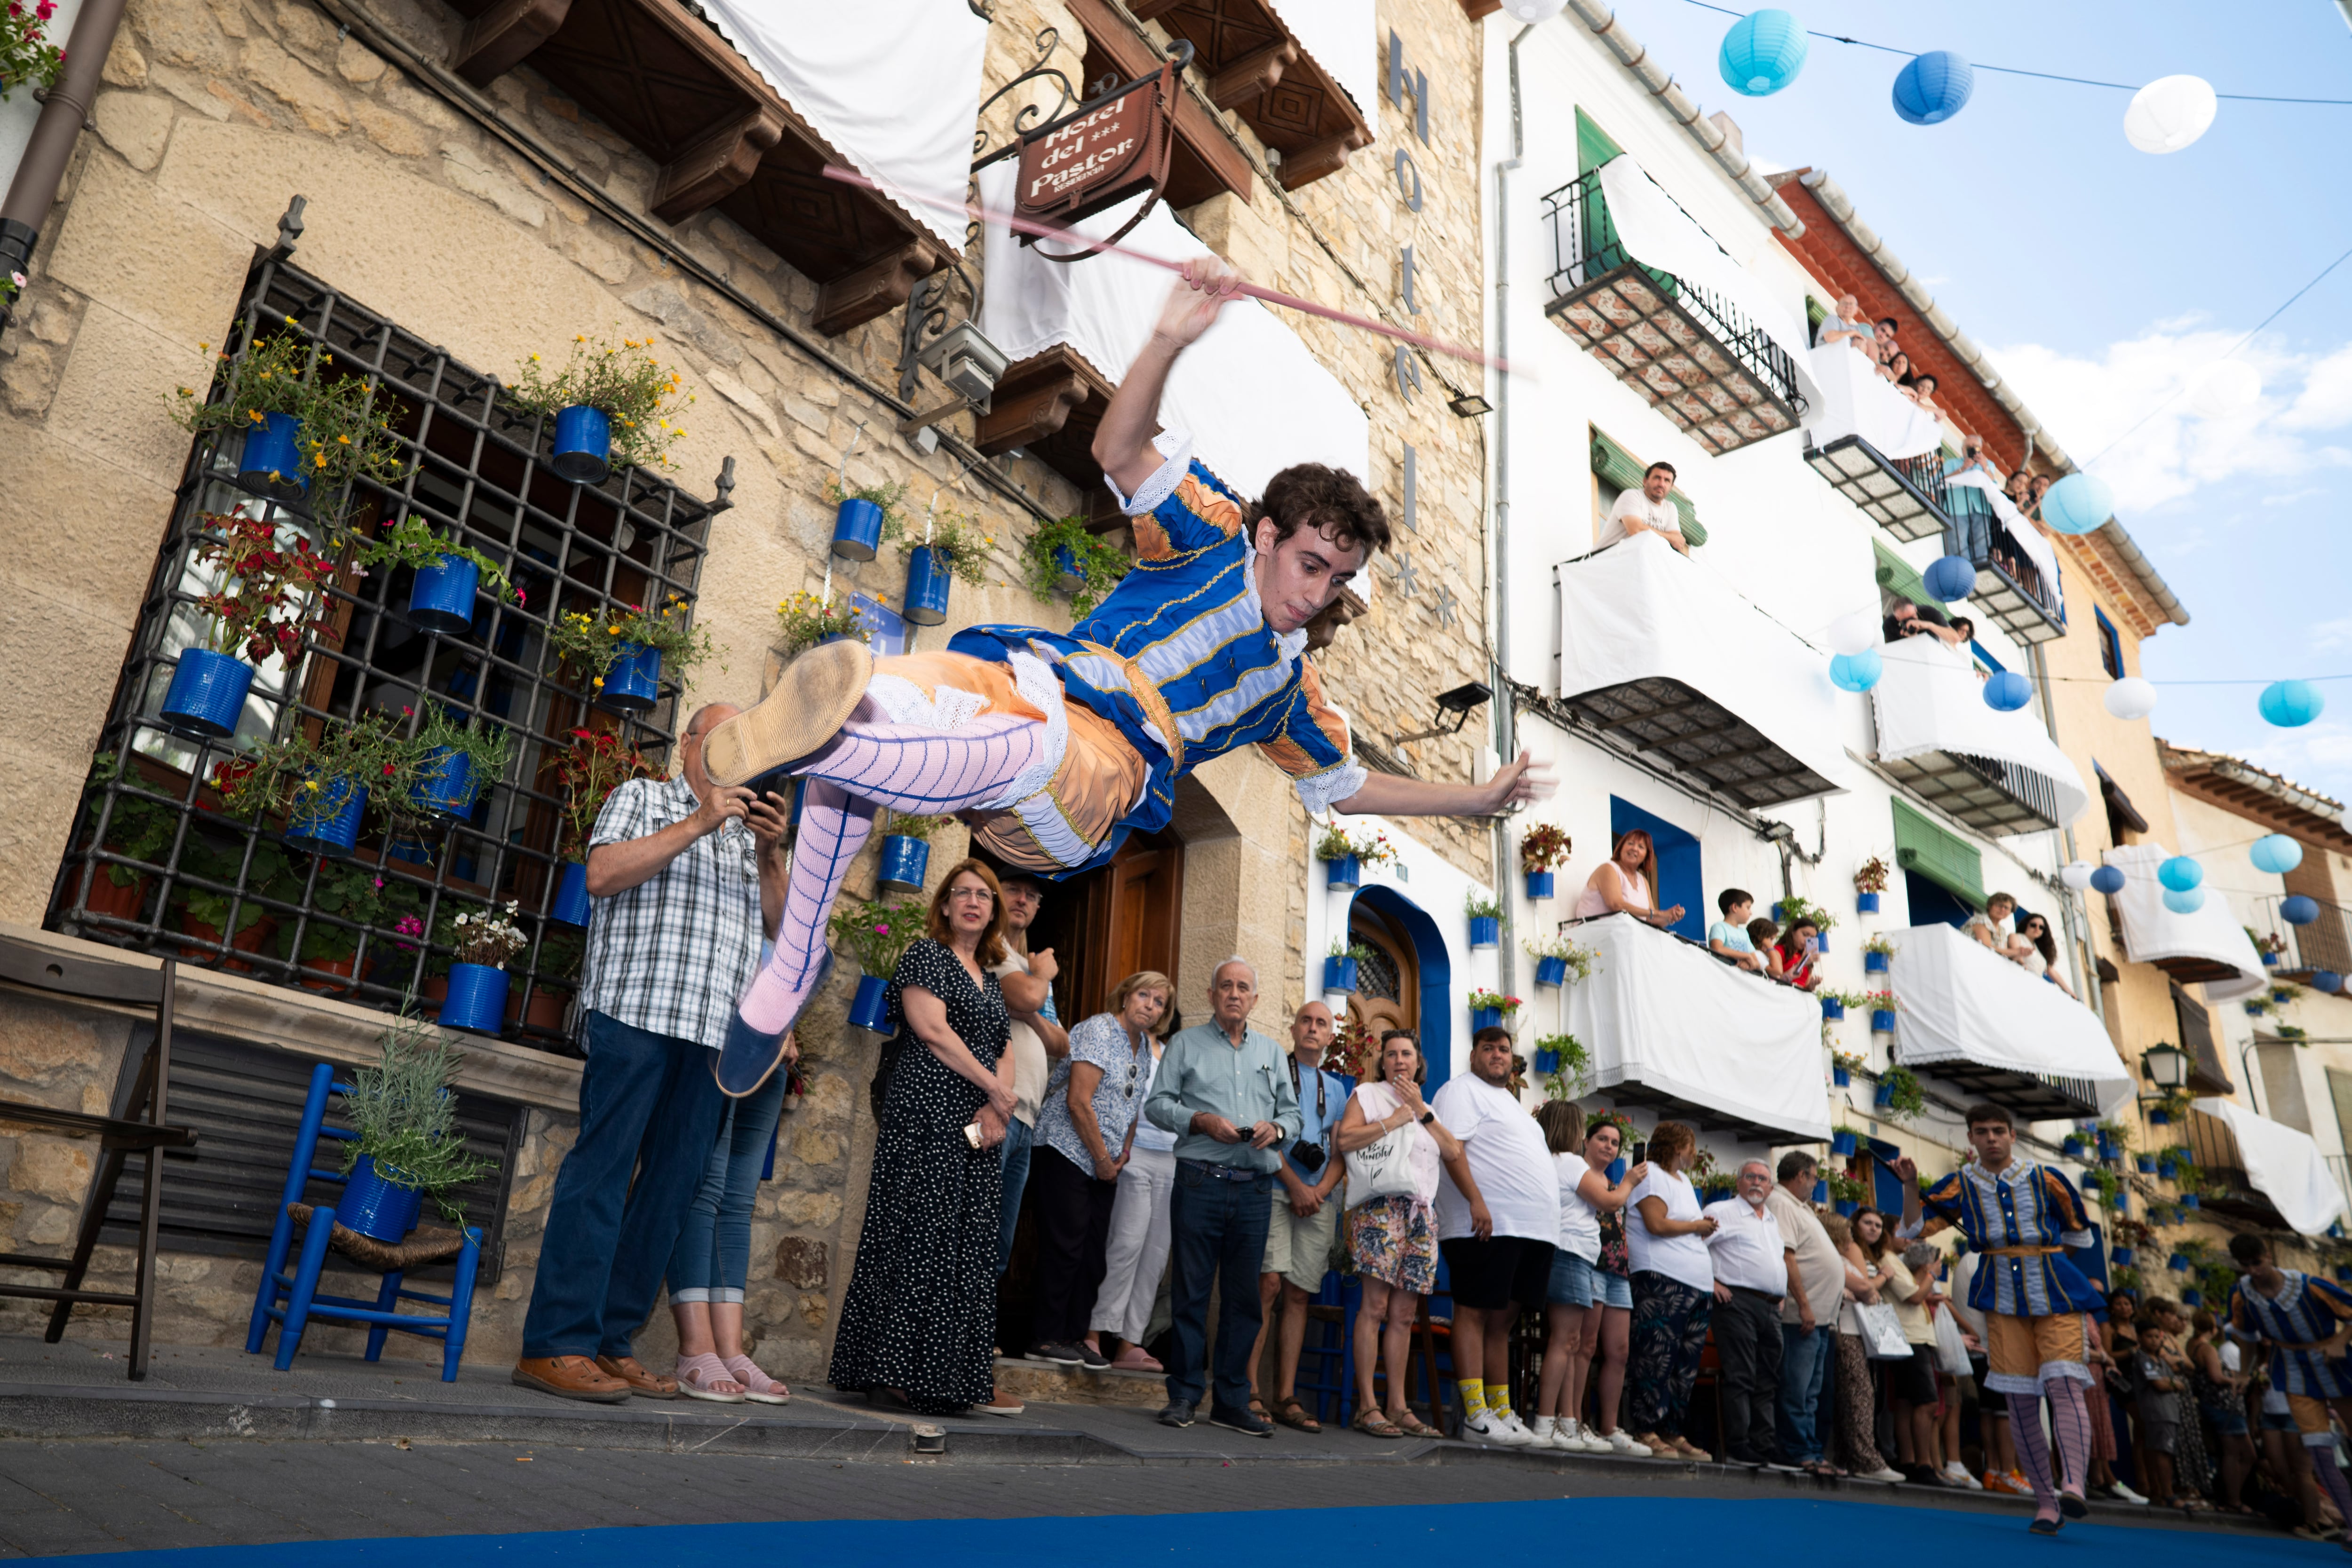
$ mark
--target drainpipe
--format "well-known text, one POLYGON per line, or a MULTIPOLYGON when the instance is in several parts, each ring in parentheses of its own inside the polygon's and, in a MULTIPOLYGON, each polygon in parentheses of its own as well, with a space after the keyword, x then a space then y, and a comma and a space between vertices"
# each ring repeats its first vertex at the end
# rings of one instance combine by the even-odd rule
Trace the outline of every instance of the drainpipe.
MULTIPOLYGON (((1495 671, 1491 714, 1495 746, 1499 761, 1506 766, 1516 756, 1515 724, 1509 661, 1511 653, 1508 589, 1510 482, 1510 397, 1512 376, 1495 375, 1496 427, 1495 473, 1495 671)), ((1536 28, 1532 23, 1517 31, 1507 46, 1511 156, 1496 163, 1496 358, 1508 363, 1510 274, 1508 175, 1521 166, 1524 150, 1518 47, 1536 28)), ((1515 903, 1510 878, 1508 817, 1496 817, 1492 829, 1495 895, 1502 912, 1496 988, 1509 995, 1515 966, 1515 903)))
MULTIPOLYGON (((127 0, 85 0, 67 41, 65 69, 56 86, 40 94, 42 109, 0 211, 0 273, 27 272, 42 224, 55 202, 79 134, 88 123, 101 71, 127 6, 127 0)), ((11 317, 7 308, 0 305, 0 331, 5 329, 11 317)))

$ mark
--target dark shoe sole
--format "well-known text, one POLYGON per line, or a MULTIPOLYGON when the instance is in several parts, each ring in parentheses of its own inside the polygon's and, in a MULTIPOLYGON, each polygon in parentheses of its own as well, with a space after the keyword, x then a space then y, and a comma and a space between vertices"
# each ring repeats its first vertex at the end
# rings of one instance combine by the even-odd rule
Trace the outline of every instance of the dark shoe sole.
POLYGON ((2084 1499, 2069 1493, 2061 1492, 2059 1503, 2062 1513, 2065 1518, 2078 1520, 2089 1518, 2090 1511, 2087 1503, 2084 1499))
POLYGON ((1187 1428, 1195 1424, 1195 1417, 1189 1416, 1178 1417, 1164 1411, 1156 1418, 1160 1424, 1175 1428, 1187 1428))
POLYGON ((872 651, 863 643, 846 640, 819 645, 803 653, 783 670, 777 684, 759 704, 711 727, 704 740, 704 765, 714 781, 723 786, 741 785, 789 765, 819 749, 837 734, 864 696, 874 665, 872 651))
POLYGON ((2063 1520, 2047 1520, 2036 1518, 2029 1525, 2030 1532, 2042 1536, 2053 1537, 2059 1534, 2063 1527, 2063 1520))
POLYGON ((1208 1420, 1211 1426, 1236 1432, 1241 1435, 1267 1439, 1271 1439, 1275 1435, 1276 1427, 1270 1423, 1255 1427, 1243 1426, 1234 1421, 1213 1415, 1208 1420))
POLYGON ((772 1034, 754 1030, 737 1013, 730 1012, 727 1037, 712 1062, 713 1078, 723 1095, 740 1100, 757 1092, 783 1062, 783 1040, 827 981, 835 961, 829 948, 819 960, 818 968, 797 1010, 782 1030, 772 1034))
POLYGON ((1075 1355, 1066 1356, 1049 1353, 1050 1347, 1036 1347, 1027 1353, 1026 1359, 1041 1364, 1069 1367, 1078 1367, 1085 1365, 1083 1357, 1075 1355))
POLYGON ((516 1368, 510 1374, 510 1382, 517 1385, 533 1389, 551 1396, 574 1401, 614 1405, 628 1402, 634 1390, 625 1385, 615 1393, 594 1393, 566 1388, 541 1379, 516 1368))

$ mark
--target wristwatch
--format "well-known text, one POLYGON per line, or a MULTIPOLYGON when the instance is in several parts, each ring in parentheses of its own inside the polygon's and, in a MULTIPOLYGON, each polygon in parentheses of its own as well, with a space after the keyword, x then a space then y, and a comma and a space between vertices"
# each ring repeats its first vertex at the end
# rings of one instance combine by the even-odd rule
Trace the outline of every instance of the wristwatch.
POLYGON ((1425 1110, 1421 1116, 1417 1119, 1420 1124, 1426 1125, 1433 1121, 1433 1110, 1425 1110))

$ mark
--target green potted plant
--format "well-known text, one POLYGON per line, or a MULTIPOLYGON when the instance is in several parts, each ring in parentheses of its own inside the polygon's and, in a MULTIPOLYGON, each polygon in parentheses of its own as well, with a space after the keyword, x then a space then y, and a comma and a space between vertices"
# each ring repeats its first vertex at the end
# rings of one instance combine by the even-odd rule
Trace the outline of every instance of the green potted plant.
POLYGON ((845 474, 828 477, 825 492, 828 501, 836 507, 836 520, 829 550, 837 558, 860 562, 873 559, 893 526, 902 526, 906 485, 899 483, 848 486, 845 474))
POLYGON ((411 514, 397 523, 385 526, 373 539, 355 538, 350 562, 362 570, 381 567, 410 570, 414 574, 407 604, 407 618, 413 624, 443 635, 461 636, 471 632, 478 593, 487 591, 495 601, 524 604, 528 595, 510 581, 503 569, 484 553, 438 534, 424 517, 411 514))
POLYGON ((168 727, 201 738, 222 738, 236 733, 256 666, 276 656, 290 671, 301 654, 306 635, 335 637, 323 590, 339 570, 298 528, 238 514, 203 513, 197 523, 207 538, 194 552, 194 565, 216 585, 197 601, 208 625, 204 643, 180 651, 160 712, 168 727))
POLYGON ((1557 987, 1582 983, 1599 968, 1597 950, 1580 946, 1567 936, 1557 934, 1547 938, 1523 941, 1523 950, 1537 961, 1536 982, 1538 986, 1557 987))
POLYGON ((1868 1197, 1868 1188, 1861 1179, 1843 1171, 1830 1171, 1825 1176, 1833 1207, 1838 1214, 1850 1217, 1855 1213, 1864 1200, 1868 1197))
POLYGON ((1868 1061, 1864 1057, 1841 1051, 1832 1051, 1832 1083, 1839 1087, 1849 1086, 1855 1073, 1868 1075, 1868 1061))
POLYGON ((420 901, 415 885, 398 879, 388 882, 375 866, 320 856, 308 903, 313 917, 300 923, 298 948, 295 925, 281 926, 277 944, 279 955, 319 977, 299 981, 305 988, 331 991, 348 990, 358 977, 358 955, 362 939, 372 932, 392 932, 400 915, 416 908, 420 901))
MULTIPOLYGON (((252 842, 250 862, 247 860, 245 840, 220 844, 203 833, 192 833, 184 846, 180 864, 182 873, 234 888, 243 874, 246 892, 238 894, 183 883, 172 902, 181 933, 208 946, 182 947, 181 960, 205 964, 221 956, 222 951, 257 953, 267 945, 278 928, 278 919, 261 899, 290 904, 300 896, 300 876, 281 846, 258 839, 252 842)), ((250 972, 250 962, 228 957, 221 966, 233 972, 250 972)))
POLYGON ((374 710, 350 723, 327 719, 315 731, 299 727, 287 739, 258 746, 244 755, 242 771, 225 780, 225 803, 231 813, 252 821, 268 812, 285 816, 287 846, 297 852, 341 858, 354 851, 363 818, 373 800, 383 809, 404 799, 415 782, 416 751, 400 730, 412 713, 404 707, 398 717, 374 710))
POLYGON ((289 506, 308 499, 317 514, 329 515, 352 479, 363 476, 390 485, 405 473, 402 446, 391 429, 403 409, 387 392, 381 397, 360 377, 329 375, 333 355, 322 348, 314 364, 312 345, 289 316, 282 325, 257 329, 240 356, 221 350, 213 383, 203 392, 181 385, 173 396, 173 418, 189 433, 234 432, 244 438, 236 472, 240 485, 289 506))
POLYGON ((684 387, 678 371, 652 356, 655 340, 574 335, 571 357, 561 371, 551 371, 538 353, 530 354, 520 365, 514 384, 505 390, 505 401, 519 411, 553 419, 553 450, 548 466, 565 481, 596 485, 607 477, 614 462, 649 468, 671 467, 668 448, 685 434, 675 419, 697 400, 684 387))
POLYGON ((1895 945, 1889 936, 1883 933, 1873 937, 1864 946, 1864 965, 1866 973, 1876 975, 1890 973, 1891 959, 1896 950, 1895 945))
POLYGON ((1335 823, 1326 824, 1315 841, 1314 853, 1327 866, 1327 889, 1330 891, 1354 891, 1360 883, 1362 871, 1394 860, 1396 852, 1384 834, 1377 831, 1357 839, 1335 823))
POLYGON ((1571 1099, 1584 1091, 1591 1067, 1590 1051, 1572 1034, 1561 1033, 1541 1037, 1533 1043, 1533 1070, 1545 1076, 1547 1098, 1561 1100, 1571 1099))
POLYGON ((1132 559, 1087 528, 1085 518, 1074 515, 1042 525, 1021 547, 1026 583, 1035 596, 1045 600, 1057 593, 1070 597, 1073 622, 1083 622, 1134 566, 1132 559))
POLYGON ((337 1223, 379 1240, 398 1243, 413 1229, 428 1198, 443 1217, 462 1226, 465 1215, 455 1193, 498 1167, 496 1160, 472 1152, 456 1119, 455 1082, 464 1059, 461 1051, 413 1016, 402 1014, 380 1038, 382 1059, 376 1066, 352 1069, 341 1107, 354 1137, 344 1142, 346 1185, 334 1210, 337 1223))
MULTIPOLYGON (((177 830, 177 812, 132 792, 144 785, 142 779, 121 767, 116 753, 95 753, 86 786, 91 796, 85 813, 84 849, 94 840, 110 852, 149 863, 160 863, 177 830), (97 819, 104 800, 103 791, 110 785, 118 789, 101 836, 97 819)), ((100 874, 92 875, 92 862, 84 863, 65 900, 68 909, 77 898, 84 898, 88 913, 125 921, 138 920, 152 881, 151 874, 120 863, 106 863, 100 874)))
POLYGON ((588 846, 606 801, 621 784, 634 779, 658 779, 661 771, 635 747, 627 746, 613 731, 575 728, 571 733, 572 746, 551 754, 543 765, 563 798, 557 851, 562 862, 549 917, 563 925, 584 927, 589 922, 590 905, 585 876, 588 846))
POLYGON ((1557 867, 1564 863, 1571 852, 1573 841, 1565 830, 1555 824, 1540 823, 1529 828, 1521 837, 1519 851, 1527 894, 1531 901, 1554 897, 1557 867))
POLYGON ((1898 1065, 1891 1065, 1879 1075, 1875 1102, 1877 1109, 1891 1119, 1906 1120, 1925 1109, 1924 1094, 1915 1074, 1908 1069, 1898 1065))
POLYGON ((1470 992, 1466 999, 1471 1015, 1472 1031, 1490 1027, 1507 1025, 1509 1019, 1523 1005, 1522 998, 1477 987, 1470 992))
POLYGON ((457 912, 450 920, 451 961, 446 993, 436 1019, 439 1026, 488 1034, 498 1034, 503 1021, 509 986, 506 964, 529 946, 529 936, 515 921, 518 904, 511 900, 504 905, 457 912))
POLYGON ((1324 961, 1322 991, 1327 995, 1337 993, 1353 994, 1359 990, 1360 966, 1379 956, 1375 950, 1367 945, 1346 938, 1335 938, 1324 961))
POLYGON ((855 957, 863 974, 848 1013, 849 1025, 875 1037, 888 1036, 887 987, 907 946, 923 931, 928 912, 922 902, 912 900, 859 904, 846 898, 838 904, 830 918, 828 929, 832 946, 855 957))
POLYGON ((1802 921, 1814 924, 1820 935, 1820 948, 1827 951, 1827 934, 1835 925, 1837 920, 1825 910, 1799 896, 1790 894, 1777 902, 1773 907, 1773 916, 1785 932, 1802 921))
POLYGON ((479 718, 460 719, 442 704, 428 698, 415 732, 404 747, 408 785, 403 800, 408 809, 430 816, 454 820, 469 816, 479 790, 502 777, 511 753, 511 734, 504 726, 479 718))
POLYGON ((599 705, 627 714, 649 711, 657 702, 664 674, 682 681, 690 670, 712 655, 715 649, 707 632, 688 623, 689 610, 681 595, 674 595, 655 611, 634 604, 597 612, 581 612, 560 614, 549 630, 548 647, 554 659, 586 681, 599 705))
POLYGON ((1881 904, 1881 897, 1886 887, 1890 873, 1885 862, 1874 855, 1855 872, 1858 913, 1878 913, 1881 904))
POLYGON ((902 613, 909 624, 938 625, 946 620, 952 580, 961 580, 977 588, 989 582, 984 552, 994 545, 993 537, 984 533, 976 517, 954 512, 940 515, 935 512, 927 518, 921 539, 915 538, 912 526, 895 519, 886 526, 886 537, 897 544, 908 568, 902 613))
POLYGON ((817 644, 844 637, 870 643, 872 630, 845 594, 836 597, 797 590, 777 604, 782 636, 776 650, 786 664, 817 644))

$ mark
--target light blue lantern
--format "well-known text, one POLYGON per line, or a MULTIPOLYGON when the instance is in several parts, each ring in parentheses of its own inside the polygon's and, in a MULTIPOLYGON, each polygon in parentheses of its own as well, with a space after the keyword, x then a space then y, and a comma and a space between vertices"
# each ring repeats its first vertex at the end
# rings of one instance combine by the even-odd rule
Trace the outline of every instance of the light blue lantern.
POLYGON ((2199 887, 2203 878, 2202 865, 2191 857, 2177 855, 2161 862, 2158 872, 2158 881, 2166 890, 2183 892, 2199 887))
POLYGON ((1948 603, 1966 598, 1975 589, 1976 576, 1974 566, 1963 557, 1947 555, 1930 563, 1924 575, 1925 585, 1929 592, 1939 601, 1948 603))
POLYGON ((2298 926, 2309 925, 2318 919, 2319 906, 2316 901, 2306 895, 2297 894, 2284 899, 2280 905, 2280 917, 2288 924, 2298 926))
POLYGON ((2258 711, 2266 723, 2284 727, 2297 727, 2312 722, 2324 710, 2325 703, 2322 694, 2310 683, 2299 680, 2282 680, 2266 686, 2259 698, 2258 711))
POLYGON ((2193 914, 2200 909, 2207 896, 2201 888, 2190 888, 2185 890, 2168 889, 2162 894, 2165 906, 2174 914, 2187 915, 2193 914))
POLYGON ((2303 846, 2295 840, 2284 834, 2271 834, 2259 839, 2250 847, 2250 858, 2256 868, 2265 873, 2282 874, 2296 868, 2303 859, 2303 846))
POLYGON ((1994 674, 1982 685, 1983 698, 1988 706, 2000 712, 2014 712, 2026 706, 2032 699, 2032 692, 2030 681, 2020 673, 2010 671, 2001 671, 1994 674))
POLYGON ((2056 532, 2072 535, 2084 534, 2098 528, 2115 515, 2115 499, 2111 487, 2093 475, 2076 472, 2060 479, 2042 499, 2042 519, 2056 532))
POLYGON ((1855 654, 1832 656, 1830 672, 1832 682, 1842 690, 1857 693, 1869 691, 1877 683, 1883 672, 1883 659, 1878 648, 1873 647, 1855 654))
POLYGON ((2345 981, 2343 975, 2331 970, 2321 969, 2312 972, 2311 982, 2315 988, 2326 994, 2339 994, 2344 990, 2345 981))
POLYGON ((1718 70, 1727 84, 1745 96, 1768 97, 1790 85, 1801 72, 1807 57, 1809 40, 1803 28, 1788 11, 1764 8, 1741 18, 1727 31, 1718 53, 1718 70))
POLYGON ((2125 874, 2119 868, 2110 865, 2104 865, 2092 872, 2089 883, 2093 889, 2105 894, 2113 895, 2122 893, 2126 883, 2125 874))
POLYGON ((1938 124, 1955 116, 1968 103, 1973 89, 1973 69, 1965 58, 1952 51, 1935 51, 1914 57, 1899 73, 1893 87, 1893 103, 1897 115, 1908 123, 1925 126, 1938 124))

